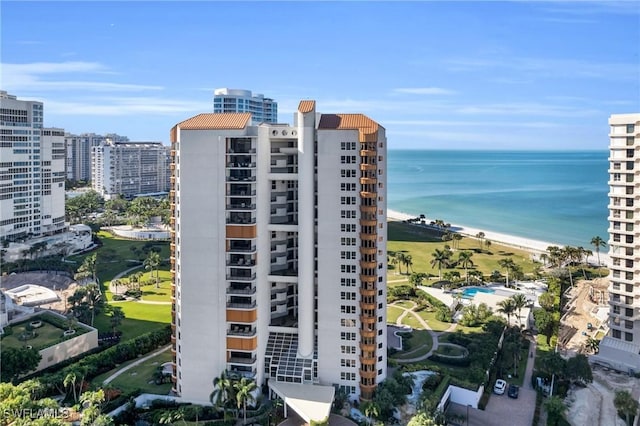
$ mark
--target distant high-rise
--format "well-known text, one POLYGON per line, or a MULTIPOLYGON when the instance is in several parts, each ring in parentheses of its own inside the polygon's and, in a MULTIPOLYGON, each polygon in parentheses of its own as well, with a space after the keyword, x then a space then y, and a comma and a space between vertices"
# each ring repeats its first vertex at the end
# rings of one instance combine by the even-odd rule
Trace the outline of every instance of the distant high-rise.
POLYGON ((0 236, 8 240, 54 234, 65 230, 65 159, 64 130, 55 128, 43 128, 44 110, 42 102, 20 100, 4 91, 0 92, 0 236))
POLYGON ((159 142, 115 142, 108 139, 106 142, 92 148, 92 187, 106 199, 111 199, 117 196, 131 197, 169 192, 169 147, 164 146, 159 142))
POLYGON ((91 156, 92 148, 100 145, 104 143, 108 140, 115 142, 128 142, 129 138, 115 134, 99 135, 92 133, 83 133, 79 135, 65 133, 66 155, 66 178, 73 181, 82 181, 89 182, 91 179, 91 156))
POLYGON ((610 129, 609 180, 609 259, 609 318, 608 322, 609 332, 601 341, 598 355, 591 356, 593 360, 625 372, 640 372, 640 213, 640 190, 638 186, 640 182, 640 113, 612 115, 609 120, 610 129))
POLYGON ((213 388, 212 380, 223 372, 255 379, 260 386, 267 382, 272 391, 284 398, 302 398, 310 394, 328 395, 327 411, 318 419, 304 410, 304 403, 294 409, 307 421, 321 419, 329 410, 334 386, 351 395, 368 399, 387 375, 386 268, 386 139, 384 127, 362 114, 316 114, 315 101, 301 101, 292 124, 263 124, 252 127, 248 113, 199 114, 176 125, 171 132, 173 167, 171 198, 173 209, 172 264, 174 309, 172 313, 174 331, 175 389, 185 400, 206 403, 213 388))
POLYGON ((277 106, 277 102, 270 98, 266 98, 261 94, 253 94, 248 90, 220 88, 214 91, 214 104, 213 113, 243 113, 247 112, 252 114, 252 124, 256 125, 263 122, 268 123, 277 123, 278 119, 277 106))

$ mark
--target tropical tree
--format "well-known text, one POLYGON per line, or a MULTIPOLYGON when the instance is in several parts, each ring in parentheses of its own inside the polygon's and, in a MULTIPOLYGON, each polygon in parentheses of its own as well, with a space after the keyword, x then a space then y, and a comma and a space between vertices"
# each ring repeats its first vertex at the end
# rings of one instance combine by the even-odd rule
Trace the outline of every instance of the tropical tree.
POLYGON ((406 264, 405 263, 405 259, 406 255, 404 252, 396 252, 395 257, 397 261, 398 266, 398 270, 399 274, 402 274, 402 265, 406 264))
POLYGON ((409 282, 415 287, 422 285, 423 281, 427 278, 427 274, 421 272, 419 273, 414 272, 410 275, 409 279, 409 282))
POLYGON ((380 414, 380 408, 378 404, 374 401, 365 401, 361 406, 362 411, 365 416, 369 425, 372 425, 374 419, 377 419, 380 414))
POLYGON ((483 242, 485 237, 485 233, 481 231, 482 232, 478 232, 475 236, 479 241, 480 245, 480 249, 482 252, 483 248, 483 242))
POLYGON ((122 321, 125 317, 125 315, 121 307, 117 307, 115 306, 113 307, 112 307, 110 319, 110 323, 112 327, 112 334, 115 335, 116 333, 116 329, 121 325, 122 321))
POLYGON ((407 274, 409 273, 411 268, 413 264, 412 260, 412 256, 410 254, 406 254, 404 257, 404 258, 403 262, 407 269, 407 274))
POLYGON ((595 236, 591 239, 590 244, 594 246, 597 255, 598 261, 598 266, 601 266, 600 257, 599 255, 601 246, 603 249, 607 244, 602 238, 598 236, 595 236))
POLYGON ((633 397, 629 391, 625 390, 619 390, 615 392, 614 405, 617 411, 624 416, 627 426, 631 426, 633 423, 633 418, 637 415, 640 405, 637 400, 633 397))
POLYGON ((144 260, 143 264, 146 269, 151 271, 151 275, 153 278, 153 272, 156 271, 155 280, 155 284, 156 288, 159 288, 159 272, 157 268, 160 264, 160 255, 154 251, 150 251, 146 259, 144 260))
POLYGON ((506 269, 506 285, 508 288, 509 284, 509 272, 513 270, 516 266, 516 265, 512 258, 507 258, 501 259, 498 261, 498 265, 506 269))
POLYGON ((42 357, 37 349, 24 347, 22 348, 2 347, 2 357, 0 365, 0 380, 4 382, 14 381, 20 376, 28 373, 36 369, 42 357))
POLYGON ((521 312, 522 308, 526 307, 529 302, 525 295, 521 293, 512 296, 511 299, 512 299, 514 304, 514 308, 518 311, 518 321, 520 325, 522 325, 521 312))
POLYGON ((587 350, 595 354, 599 353, 599 345, 600 341, 594 338, 590 337, 588 337, 585 347, 587 350))
MULTIPOLYGON (((388 259, 388 263, 395 268, 396 264, 397 266, 399 262, 397 257, 394 252, 394 254, 389 254, 388 259)), ((398 273, 397 271, 396 274, 398 273)))
POLYGON ((71 387, 71 388, 73 392, 74 401, 76 402, 78 401, 77 394, 76 383, 78 379, 78 375, 76 371, 70 371, 65 377, 63 381, 65 388, 71 387))
POLYGON ((253 395, 253 391, 257 388, 256 382, 251 379, 245 378, 247 377, 242 377, 240 380, 235 382, 233 387, 234 387, 236 394, 237 409, 243 408, 243 424, 246 424, 246 413, 247 403, 256 401, 253 395))
POLYGON ((462 235, 458 233, 454 233, 452 236, 454 244, 454 247, 459 248, 459 243, 463 238, 463 236, 462 235))
POLYGON ((219 377, 216 377, 213 381, 214 389, 210 396, 210 400, 214 407, 219 410, 224 410, 228 402, 236 399, 234 384, 233 380, 224 370, 219 377))
MULTIPOLYGON (((101 407, 105 400, 104 390, 100 389, 99 390, 86 392, 81 395, 80 402, 83 406, 82 415, 81 426, 92 426, 96 424, 99 417, 101 417, 101 407)), ((105 425, 104 421, 106 418, 99 422, 105 425)))
POLYGON ((465 269, 466 281, 467 284, 469 284, 469 270, 468 272, 469 267, 473 267, 474 265, 473 261, 471 259, 473 255, 473 253, 465 250, 458 253, 458 264, 465 269))
POLYGON ((448 266, 450 262, 450 252, 447 250, 436 249, 432 254, 433 258, 430 263, 433 268, 438 268, 439 272, 439 279, 442 279, 442 268, 448 266))
POLYGON ((544 405, 547 411, 547 424, 549 425, 556 426, 562 424, 561 422, 564 418, 564 414, 567 409, 562 399, 556 396, 554 396, 547 400, 544 405))
POLYGON ((510 326, 510 319, 511 315, 513 315, 516 309, 516 306, 514 301, 512 298, 508 298, 501 301, 497 304, 498 307, 497 312, 501 313, 507 316, 508 324, 509 328, 510 326))

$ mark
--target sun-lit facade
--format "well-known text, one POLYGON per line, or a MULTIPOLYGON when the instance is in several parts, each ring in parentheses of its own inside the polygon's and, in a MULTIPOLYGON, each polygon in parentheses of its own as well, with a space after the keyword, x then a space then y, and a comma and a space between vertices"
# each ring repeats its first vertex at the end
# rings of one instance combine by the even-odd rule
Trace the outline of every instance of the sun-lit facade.
POLYGON ((173 210, 172 263, 174 308, 172 312, 175 392, 185 400, 196 402, 208 402, 214 381, 223 371, 255 379, 260 385, 271 382, 335 386, 354 396, 369 398, 387 373, 386 300, 386 130, 362 114, 316 114, 315 101, 301 101, 292 124, 252 124, 248 113, 201 114, 177 124, 171 131, 173 168, 171 196, 173 210))

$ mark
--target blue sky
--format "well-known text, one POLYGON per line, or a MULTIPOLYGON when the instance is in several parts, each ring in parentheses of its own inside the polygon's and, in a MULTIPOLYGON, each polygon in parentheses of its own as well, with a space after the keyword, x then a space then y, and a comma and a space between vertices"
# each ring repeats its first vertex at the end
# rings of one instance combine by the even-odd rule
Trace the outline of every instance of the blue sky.
POLYGON ((300 99, 316 99, 319 112, 362 112, 385 126, 390 149, 607 149, 609 114, 640 112, 640 2, 585 1, 489 2, 171 2, 1 2, 0 88, 23 99, 45 101, 45 126, 63 127, 70 132, 118 133, 134 140, 157 140, 169 144, 169 129, 178 122, 199 113, 211 111, 214 87, 250 89, 278 101, 280 122, 290 122, 300 99))

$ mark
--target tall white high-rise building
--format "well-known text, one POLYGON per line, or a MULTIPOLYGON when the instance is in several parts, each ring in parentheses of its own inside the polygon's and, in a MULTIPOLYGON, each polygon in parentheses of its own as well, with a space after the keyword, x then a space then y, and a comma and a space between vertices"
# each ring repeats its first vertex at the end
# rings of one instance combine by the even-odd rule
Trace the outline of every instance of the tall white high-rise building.
POLYGON ((82 181, 89 182, 91 179, 91 158, 92 148, 100 145, 110 140, 114 142, 128 142, 129 138, 115 134, 99 135, 92 133, 83 133, 79 135, 65 133, 66 155, 66 178, 73 181, 82 181))
POLYGON ((66 229, 64 203, 65 159, 64 130, 55 128, 43 128, 44 107, 42 102, 20 100, 4 91, 0 91, 0 235, 7 240, 35 237, 62 232, 66 229))
MULTIPOLYGON (((349 394, 368 399, 387 373, 386 300, 386 130, 362 114, 316 114, 315 101, 301 101, 293 123, 251 125, 250 113, 201 114, 177 124, 171 131, 174 170, 171 191, 174 229, 172 249, 174 354, 175 358, 175 390, 185 401, 208 402, 214 378, 225 372, 255 379, 259 385, 266 384, 285 400, 340 388, 349 394)), ((299 414, 308 421, 314 416, 298 406, 299 414)))
POLYGON ((252 114, 251 120, 252 124, 256 125, 263 122, 268 123, 277 123, 278 119, 277 102, 270 98, 266 98, 261 94, 254 94, 248 90, 222 88, 214 90, 214 104, 213 113, 243 113, 247 112, 252 114))
POLYGON ((164 146, 159 142, 116 142, 107 138, 106 142, 92 148, 92 164, 91 168, 92 176, 92 188, 99 193, 106 199, 111 199, 117 196, 132 197, 144 195, 149 195, 168 192, 169 179, 169 147, 164 146))
POLYGON ((608 291, 610 308, 608 321, 609 331, 599 344, 599 353, 591 359, 621 371, 640 372, 640 191, 638 187, 640 180, 640 113, 612 115, 609 120, 610 131, 609 178, 609 245, 610 270, 608 291))

